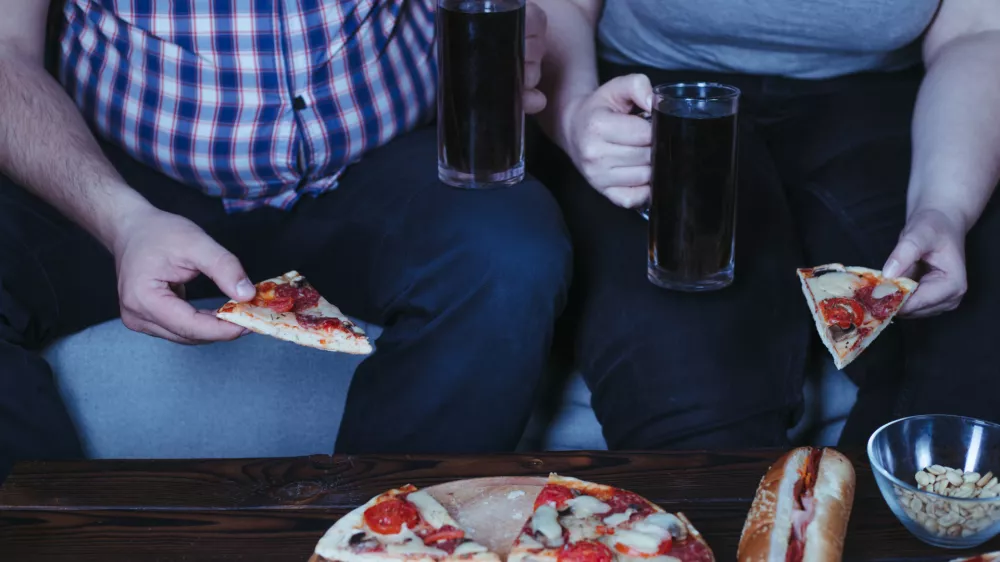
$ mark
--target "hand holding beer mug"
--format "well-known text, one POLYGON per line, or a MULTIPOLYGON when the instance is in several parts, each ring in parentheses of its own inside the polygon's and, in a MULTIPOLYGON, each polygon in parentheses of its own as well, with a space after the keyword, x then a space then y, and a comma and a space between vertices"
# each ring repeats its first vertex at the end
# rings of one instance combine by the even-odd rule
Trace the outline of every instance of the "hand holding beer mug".
POLYGON ((440 180, 455 187, 484 188, 516 184, 524 179, 524 97, 522 92, 525 85, 525 0, 438 0, 437 23, 438 57, 438 167, 440 180))
POLYGON ((652 153, 651 202, 648 213, 649 227, 647 276, 652 283, 664 288, 685 291, 705 291, 721 289, 730 285, 734 278, 737 165, 737 122, 740 91, 735 87, 712 83, 693 83, 655 86, 652 113, 652 153))

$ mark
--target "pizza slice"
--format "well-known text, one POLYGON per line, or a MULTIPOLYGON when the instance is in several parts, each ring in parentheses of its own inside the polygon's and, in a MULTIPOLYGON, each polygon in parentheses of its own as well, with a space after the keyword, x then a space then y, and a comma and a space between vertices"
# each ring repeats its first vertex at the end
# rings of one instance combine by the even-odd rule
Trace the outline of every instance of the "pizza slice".
POLYGON ((833 357, 836 367, 841 370, 860 355, 892 320, 918 286, 915 281, 903 277, 891 279, 883 277, 880 271, 859 267, 846 267, 840 264, 830 264, 821 266, 796 270, 821 339, 833 357))
POLYGON ((436 562, 441 561, 500 562, 499 557, 484 546, 470 539, 441 504, 431 496, 411 485, 389 490, 349 513, 336 522, 319 541, 309 562, 436 562))
POLYGON ((996 551, 978 555, 971 557, 953 559, 949 562, 1000 562, 1000 551, 996 551))
POLYGON ((367 354, 372 352, 372 347, 363 330, 348 319, 339 309, 324 298, 295 270, 278 277, 264 281, 256 285, 257 293, 253 300, 243 303, 231 300, 217 311, 217 317, 256 332, 317 349, 354 354, 367 354))
POLYGON ((512 547, 508 562, 642 562, 638 559, 653 559, 657 561, 712 562, 715 556, 699 533, 682 514, 667 514, 662 508, 633 492, 553 474, 536 499, 533 512, 512 547))

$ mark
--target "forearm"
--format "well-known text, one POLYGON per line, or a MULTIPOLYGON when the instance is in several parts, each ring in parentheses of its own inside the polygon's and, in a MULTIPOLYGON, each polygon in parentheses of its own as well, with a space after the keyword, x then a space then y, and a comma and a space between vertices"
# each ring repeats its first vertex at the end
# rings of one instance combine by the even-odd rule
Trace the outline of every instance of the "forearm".
POLYGON ((152 208, 148 201, 127 185, 103 154, 76 108, 59 86, 36 61, 0 49, 0 172, 49 203, 89 232, 110 249, 114 245, 116 228, 124 222, 125 217, 152 208))
POLYGON ((997 102, 997 94, 1000 90, 1000 31, 988 31, 958 39, 943 47, 934 59, 928 62, 928 70, 920 90, 913 120, 913 161, 908 200, 908 213, 926 209, 941 209, 969 229, 977 221, 1000 178, 1000 106, 997 102))
POLYGON ((603 2, 599 0, 533 0, 546 12, 548 24, 546 39, 546 54, 543 61, 540 88, 547 96, 547 107, 538 117, 539 123, 552 140, 565 149, 567 135, 563 118, 568 108, 595 91, 598 86, 595 39, 596 25, 603 2))

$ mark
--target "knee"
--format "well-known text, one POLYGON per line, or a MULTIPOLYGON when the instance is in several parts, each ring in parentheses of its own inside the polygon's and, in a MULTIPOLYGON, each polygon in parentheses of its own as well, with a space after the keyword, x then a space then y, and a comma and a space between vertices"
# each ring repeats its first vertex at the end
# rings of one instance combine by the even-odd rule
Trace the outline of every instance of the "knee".
POLYGON ((479 216, 469 217, 462 225, 458 243, 454 248, 456 261, 464 272, 455 279, 473 279, 471 286, 486 305, 505 315, 529 313, 555 317, 564 305, 572 274, 572 246, 558 206, 547 190, 538 182, 528 181, 497 197, 497 204, 479 216))

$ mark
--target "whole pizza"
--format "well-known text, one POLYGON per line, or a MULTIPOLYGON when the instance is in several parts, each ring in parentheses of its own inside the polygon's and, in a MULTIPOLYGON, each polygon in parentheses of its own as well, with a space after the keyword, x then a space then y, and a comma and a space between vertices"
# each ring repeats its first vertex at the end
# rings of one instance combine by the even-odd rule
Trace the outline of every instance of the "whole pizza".
POLYGON ((478 509, 490 511, 487 522, 465 527, 457 521, 462 518, 461 508, 454 509, 456 517, 428 492, 409 485, 383 493, 346 515, 333 525, 319 541, 310 562, 436 562, 440 561, 525 562, 713 562, 715 556, 700 534, 681 513, 671 514, 638 494, 614 487, 551 474, 543 486, 535 486, 533 503, 517 507, 507 500, 522 501, 530 498, 521 487, 513 486, 478 500, 478 509), (508 544, 496 544, 497 528, 514 523, 521 526, 508 544))

